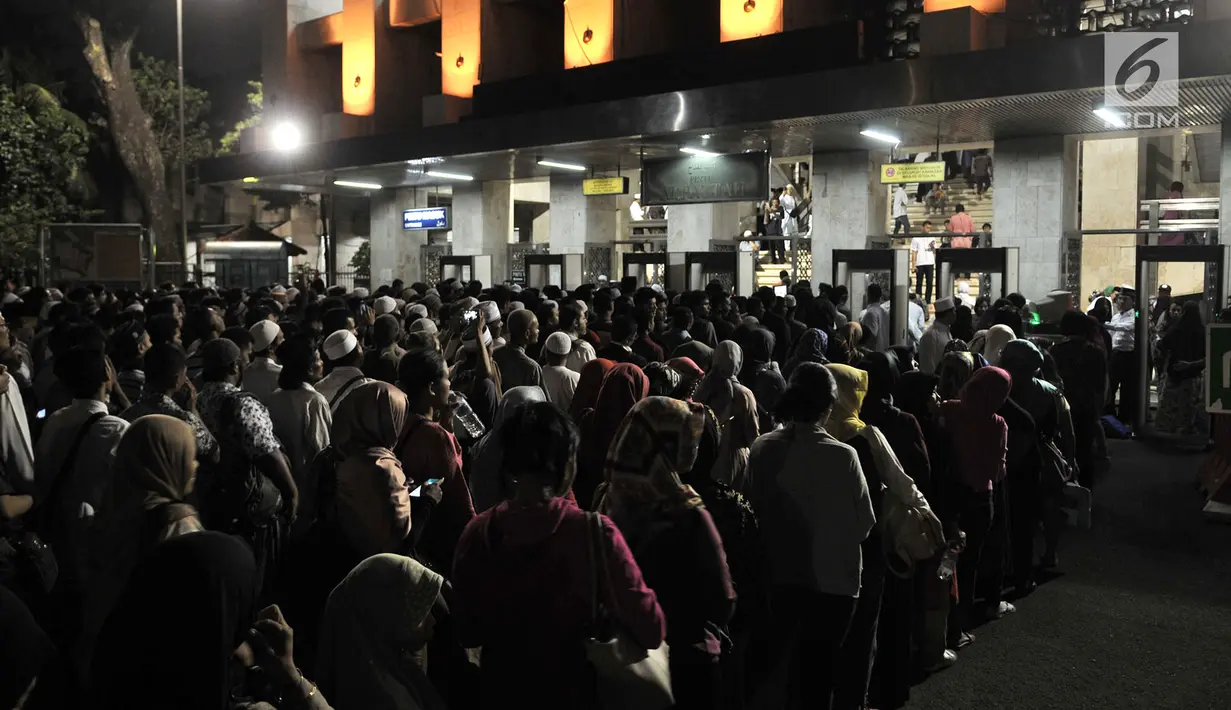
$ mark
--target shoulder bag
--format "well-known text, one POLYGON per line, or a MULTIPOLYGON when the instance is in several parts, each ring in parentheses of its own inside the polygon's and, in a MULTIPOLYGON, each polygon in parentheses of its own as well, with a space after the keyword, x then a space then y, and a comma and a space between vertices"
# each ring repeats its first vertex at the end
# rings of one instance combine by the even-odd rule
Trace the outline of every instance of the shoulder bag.
POLYGON ((611 605, 609 612, 616 612, 607 566, 601 521, 598 514, 586 511, 586 533, 591 585, 591 635, 584 643, 587 659, 596 672, 599 706, 607 710, 666 710, 674 705, 669 666, 669 649, 666 642, 651 650, 643 649, 615 626, 612 619, 619 614, 603 614, 604 604, 600 599, 600 592, 611 605))
MULTIPOLYGON (((274 521, 282 505, 281 492, 238 447, 235 442, 224 446, 220 440, 220 460, 208 468, 213 469, 201 477, 203 510, 211 519, 206 522, 208 527, 230 532, 266 527, 274 521)), ((246 393, 237 392, 229 395, 219 409, 220 427, 240 427, 239 414, 242 399, 253 396, 246 393)))

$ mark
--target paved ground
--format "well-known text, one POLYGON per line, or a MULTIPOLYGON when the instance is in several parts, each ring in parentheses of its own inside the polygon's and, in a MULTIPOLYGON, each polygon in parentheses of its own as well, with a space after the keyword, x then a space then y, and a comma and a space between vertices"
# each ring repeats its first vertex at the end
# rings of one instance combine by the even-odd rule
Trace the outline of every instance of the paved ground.
POLYGON ((1136 442, 1112 442, 1112 470, 1095 488, 1094 529, 1087 531, 1070 530, 1061 549, 1062 575, 1040 586, 1036 593, 1019 603, 1018 614, 980 629, 976 643, 961 652, 958 664, 913 688, 910 710, 984 708, 1036 709, 1231 708, 1231 525, 1204 521, 1199 512, 1204 500, 1194 489, 1195 470, 1202 456, 1169 454, 1136 442))

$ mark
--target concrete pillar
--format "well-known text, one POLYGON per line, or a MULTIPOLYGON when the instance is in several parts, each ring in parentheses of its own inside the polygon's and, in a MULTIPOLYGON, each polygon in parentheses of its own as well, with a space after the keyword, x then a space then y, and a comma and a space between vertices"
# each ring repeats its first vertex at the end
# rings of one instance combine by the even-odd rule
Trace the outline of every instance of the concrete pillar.
MULTIPOLYGON (((1138 223, 1139 189, 1138 185, 1140 140, 1135 137, 1084 141, 1081 146, 1081 181, 1082 199, 1080 223, 1082 229, 1136 228, 1138 223)), ((1081 301, 1094 290, 1134 281, 1136 236, 1132 234, 1086 235, 1082 241, 1081 301)), ((996 173, 997 180, 1001 180, 1000 145, 998 141, 996 173)), ((1003 219, 997 200, 996 211, 998 223, 1003 219)), ((994 198, 999 200, 1000 182, 996 183, 994 198)), ((1023 271, 1020 283, 1031 283, 1023 271)), ((999 223, 993 228, 999 238, 999 223)))
POLYGON ((737 236, 740 223, 739 218, 741 206, 739 202, 722 203, 674 205, 668 208, 668 229, 667 252, 710 251, 712 239, 731 239, 737 236))
MULTIPOLYGON (((1224 121, 1221 126, 1221 151, 1219 169, 1219 193, 1221 204, 1231 205, 1231 121, 1224 121)), ((1220 208, 1219 241, 1224 244, 1231 240, 1231 210, 1220 208)))
POLYGON ((388 284, 399 278, 408 284, 423 279, 425 275, 421 262, 421 247, 427 244, 428 231, 403 231, 402 226, 402 212, 406 209, 428 207, 428 189, 403 188, 395 190, 383 190, 371 196, 371 276, 373 286, 388 284))
POLYGON ((513 226, 511 181, 473 182, 453 187, 453 230, 452 253, 456 255, 469 256, 486 254, 491 256, 493 279, 503 281, 509 277, 508 263, 508 244, 511 238, 513 226))
POLYGON ((584 254, 586 243, 610 243, 615 241, 617 232, 616 198, 612 196, 584 196, 582 188, 582 176, 552 175, 550 182, 550 250, 552 254, 584 254))
MULTIPOLYGON (((1061 136, 1039 137, 996 141, 994 151, 993 230, 995 247, 1017 247, 1019 251, 1019 286, 1026 298, 1038 298, 1062 286, 1062 259, 1065 234, 1074 232, 1077 224, 1077 140, 1061 136)), ((1136 177, 1135 169, 1130 171, 1130 182, 1136 177)))
POLYGON ((867 249, 869 236, 883 234, 887 206, 885 188, 879 182, 879 163, 887 158, 881 154, 865 151, 849 151, 834 153, 819 153, 813 155, 812 188, 813 199, 812 244, 813 256, 812 283, 830 283, 833 278, 833 249, 867 249))

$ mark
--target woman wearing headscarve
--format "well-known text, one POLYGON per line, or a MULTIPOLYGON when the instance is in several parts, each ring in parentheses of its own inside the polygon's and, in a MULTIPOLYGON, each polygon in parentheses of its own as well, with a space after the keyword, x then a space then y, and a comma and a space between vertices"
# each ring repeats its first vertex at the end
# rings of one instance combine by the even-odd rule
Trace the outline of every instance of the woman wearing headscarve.
POLYGON ((333 417, 331 438, 340 462, 336 468, 336 510, 339 527, 358 559, 384 552, 400 552, 406 549, 411 529, 411 509, 408 484, 397 454, 399 436, 405 426, 408 409, 406 395, 395 386, 382 382, 369 382, 354 389, 339 405, 333 417))
MULTIPOLYGON (((824 428, 831 436, 855 449, 864 472, 874 510, 883 512, 877 525, 862 544, 864 561, 859 598, 843 648, 844 671, 835 690, 835 707, 858 707, 866 706, 871 671, 876 655, 876 628, 882 605, 886 571, 885 540, 894 540, 897 531, 888 529, 886 494, 902 504, 933 517, 924 498, 902 467, 884 435, 861 419, 860 411, 868 392, 868 373, 850 366, 832 364, 827 366, 836 382, 837 398, 824 428)), ((871 691, 875 701, 896 707, 905 702, 899 695, 908 694, 908 688, 890 672, 891 683, 871 691)), ((902 654, 909 657, 909 624, 906 635, 896 634, 879 652, 891 658, 896 667, 902 654)), ((887 600, 886 613, 896 619, 901 612, 896 608, 903 600, 893 596, 887 600)), ((936 522, 936 537, 943 537, 936 522)))
POLYGON ((1108 369, 1107 352, 1103 349, 1102 328, 1092 316, 1075 312, 1067 312, 1061 319, 1060 327, 1063 340, 1051 346, 1050 353, 1055 361, 1058 373, 1064 384, 1064 394, 1070 405, 1075 437, 1075 455, 1078 466, 1078 479, 1083 488, 1092 489, 1095 464, 1096 439, 1102 431, 1099 419, 1105 406, 1108 369))
POLYGON ((745 387, 734 389, 733 405, 730 419, 720 429, 721 440, 714 465, 710 471, 710 477, 742 493, 745 488, 745 475, 750 447, 760 433, 758 410, 754 396, 745 387))
MULTIPOLYGON (((753 502, 759 512, 765 544, 766 578, 772 601, 772 642, 761 656, 777 672, 762 684, 756 700, 765 707, 831 708, 843 665, 841 648, 862 590, 863 544, 877 520, 857 453, 831 436, 824 427, 837 396, 834 377, 826 367, 805 362, 794 370, 789 388, 780 401, 779 414, 785 427, 758 438, 750 453, 749 474, 753 502)), ((860 690, 857 706, 864 704, 860 690)))
POLYGON ((869 351, 861 346, 863 338, 863 329, 859 322, 852 320, 840 329, 840 340, 843 345, 841 350, 845 363, 857 363, 869 351))
POLYGON ((915 355, 915 351, 912 347, 905 345, 892 345, 886 351, 896 357, 897 365, 897 370, 901 376, 918 369, 918 365, 915 355))
MULTIPOLYGON (((1028 446, 1018 461, 1010 460, 1008 467, 1008 504, 1011 527, 1012 555, 1016 595, 1024 596, 1034 589, 1034 538, 1040 520, 1044 523, 1045 541, 1044 565, 1054 566, 1060 531, 1065 526, 1059 503, 1063 494, 1062 482, 1040 479, 1041 460, 1036 446, 1028 446)), ((1029 340, 1014 340, 1006 345, 1001 355, 1001 365, 1012 377, 1011 402, 1027 412, 1035 424, 1031 445, 1041 437, 1055 443, 1067 461, 1073 461, 1075 449, 1074 432, 1069 406, 1061 390, 1038 376, 1044 360, 1042 352, 1029 340)), ((1010 428, 1011 449, 1013 432, 1010 428)))
POLYGON ((688 401, 693 399, 702 379, 706 373, 695 361, 686 357, 676 357, 667 361, 667 365, 680 375, 680 383, 676 390, 671 396, 677 399, 688 401))
POLYGON ((672 683, 676 709, 702 709, 716 708, 721 702, 722 686, 719 660, 722 649, 719 637, 734 611, 735 595, 723 547, 713 521, 696 492, 680 480, 694 468, 706 420, 705 407, 662 397, 643 399, 628 413, 616 434, 607 459, 605 492, 599 509, 609 515, 627 539, 649 587, 655 591, 667 619, 672 683))
POLYGON ((380 554, 364 560, 332 591, 325 610, 315 676, 321 690, 331 701, 336 710, 443 710, 446 706, 427 677, 425 646, 431 638, 434 625, 432 610, 443 584, 443 578, 411 558, 400 555, 380 554))
POLYGON ((522 386, 510 389, 502 398, 492 429, 483 436, 471 451, 472 461, 469 477, 469 482, 476 513, 489 509, 507 498, 502 468, 504 457, 501 429, 517 408, 530 403, 547 401, 544 391, 539 386, 522 386))
POLYGON ((1209 419, 1204 408, 1205 329, 1197 302, 1191 301, 1184 304, 1178 323, 1169 329, 1159 342, 1159 351, 1166 363, 1162 369, 1165 382, 1156 419, 1156 428, 1161 432, 1188 438, 1204 447, 1209 437, 1209 419))
POLYGON ((959 398, 960 390, 973 375, 977 367, 974 355, 968 352, 950 352, 943 356, 937 373, 939 377, 937 392, 942 401, 959 398))
POLYGON ((802 362, 811 362, 824 365, 830 362, 826 356, 829 345, 829 337, 820 329, 808 329, 800 339, 791 358, 787 362, 782 372, 783 377, 789 379, 792 371, 802 362))
POLYGON ((650 385, 649 396, 673 396, 681 384, 681 377, 678 371, 670 368, 665 362, 651 362, 643 369, 649 381, 650 385))
POLYGON ((580 375, 568 413, 574 422, 579 425, 585 413, 595 407, 605 377, 616 364, 612 361, 601 358, 597 358, 588 362, 582 367, 580 375))
POLYGON ((581 447, 578 457, 577 478, 573 485, 574 492, 580 505, 591 510, 596 503, 595 492, 603 481, 607 457, 618 430, 627 413, 648 395, 649 380, 640 368, 630 363, 623 363, 614 366, 604 379, 594 409, 586 414, 580 423, 581 437, 581 447))
POLYGON ((736 377, 743 367, 744 357, 742 348, 733 341, 721 341, 715 350, 712 366, 701 380, 694 396, 694 400, 711 408, 718 419, 720 426, 724 428, 733 415, 735 394, 738 389, 748 390, 736 377))
POLYGON ((458 545, 451 579, 457 599, 453 611, 459 641, 466 648, 482 648, 479 685, 482 709, 489 710, 530 707, 593 710, 603 706, 596 694, 594 670, 586 660, 582 642, 593 629, 590 605, 598 598, 610 611, 614 621, 641 649, 659 648, 665 635, 665 621, 654 592, 648 588, 619 528, 604 515, 586 513, 562 496, 570 489, 579 443, 576 427, 552 404, 534 403, 516 409, 502 429, 507 471, 515 482, 514 496, 472 519, 458 545), (609 586, 594 589, 589 542, 602 545, 609 586))
POLYGON ((744 361, 738 375, 739 381, 751 390, 755 398, 762 427, 768 432, 774 427, 772 415, 778 399, 786 388, 786 383, 776 362, 772 359, 775 343, 775 335, 765 328, 754 328, 747 332, 743 341, 744 361))
POLYGON ((94 569, 89 578, 89 588, 83 599, 83 631, 78 651, 88 661, 92 642, 127 582, 133 568, 157 544, 165 540, 204 529, 195 508, 186 501, 192 491, 196 469, 196 440, 192 429, 180 419, 163 415, 148 415, 135 420, 117 446, 109 504, 104 507, 92 537, 94 569))
POLYGON ((983 355, 991 365, 998 365, 1001 352, 1006 344, 1017 337, 1010 327, 998 324, 991 327, 986 334, 982 350, 978 353, 983 355))
POLYGON ((213 532, 198 532, 170 540, 155 547, 133 572, 121 598, 102 629, 94 655, 92 692, 101 710, 224 710, 228 708, 232 689, 241 680, 231 656, 245 640, 255 617, 255 593, 260 580, 251 551, 239 538, 213 532), (167 647, 167 624, 174 623, 176 643, 174 653, 167 647))
MULTIPOLYGON (((1008 428, 1004 419, 997 413, 1007 401, 1011 388, 1011 379, 1007 371, 994 367, 984 367, 975 372, 962 386, 957 399, 949 399, 941 403, 941 426, 946 444, 948 472, 936 485, 945 488, 943 508, 966 535, 965 545, 958 559, 957 574, 960 601, 957 623, 950 631, 950 638, 974 624, 974 601, 981 557, 992 525, 994 485, 1005 478, 1008 443, 1008 428)), ((944 376, 944 361, 942 361, 942 383, 944 376)))

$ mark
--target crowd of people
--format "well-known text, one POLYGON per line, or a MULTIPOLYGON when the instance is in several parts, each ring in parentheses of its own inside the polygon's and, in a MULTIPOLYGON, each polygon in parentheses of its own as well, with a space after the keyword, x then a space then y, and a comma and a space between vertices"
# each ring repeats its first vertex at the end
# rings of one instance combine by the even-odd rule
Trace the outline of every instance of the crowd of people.
POLYGON ((736 298, 718 284, 682 294, 628 282, 573 290, 445 281, 348 290, 319 282, 219 291, 190 284, 141 292, 100 287, 4 289, 0 337, 0 707, 406 710, 438 708, 899 708, 920 676, 954 665, 977 625, 1006 616, 1035 588, 1037 571, 1058 565, 1064 487, 1092 484, 1108 363, 1105 332, 1095 317, 1068 312, 1062 341, 1045 347, 1023 337, 1023 299, 985 303, 960 339, 954 302, 944 298, 916 348, 890 344, 885 314, 850 313, 845 289, 799 282, 782 298, 769 289, 736 298))

